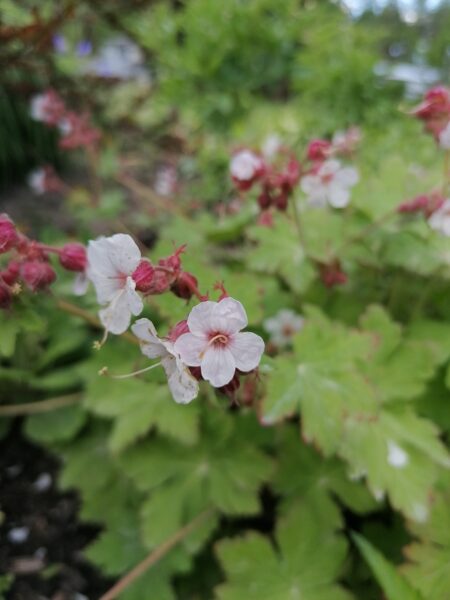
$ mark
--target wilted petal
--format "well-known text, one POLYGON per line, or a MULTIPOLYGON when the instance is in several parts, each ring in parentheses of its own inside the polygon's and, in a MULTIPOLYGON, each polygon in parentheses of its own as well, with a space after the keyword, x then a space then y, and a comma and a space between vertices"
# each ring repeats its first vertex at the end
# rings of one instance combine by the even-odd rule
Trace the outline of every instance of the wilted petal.
POLYGON ((177 403, 186 404, 190 402, 197 397, 199 389, 198 381, 192 376, 185 364, 174 356, 169 355, 161 361, 167 377, 169 388, 174 399, 177 403))
POLYGON ((263 339, 259 336, 251 332, 236 333, 230 340, 230 343, 228 347, 234 358, 236 368, 244 372, 250 371, 257 367, 261 359, 265 346, 263 339))
POLYGON ((202 361, 203 354, 208 346, 208 342, 206 338, 201 338, 190 333, 187 333, 180 336, 174 343, 174 349, 176 353, 180 355, 182 361, 189 366, 200 366, 202 361))
POLYGON ((149 319, 143 318, 134 323, 131 328, 135 336, 139 338, 142 353, 149 358, 156 358, 167 355, 167 349, 157 335, 156 330, 152 322, 149 319))
POLYGON ((201 372, 204 379, 210 382, 213 387, 221 387, 229 383, 232 379, 234 375, 236 367, 234 357, 229 349, 219 346, 209 346, 204 354, 201 364, 201 372))

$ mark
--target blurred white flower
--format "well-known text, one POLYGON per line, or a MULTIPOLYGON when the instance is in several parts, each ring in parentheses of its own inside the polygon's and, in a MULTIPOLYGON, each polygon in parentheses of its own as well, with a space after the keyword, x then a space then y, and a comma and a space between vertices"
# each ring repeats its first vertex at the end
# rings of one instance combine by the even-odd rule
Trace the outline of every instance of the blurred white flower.
POLYGON ((152 322, 146 318, 142 318, 135 322, 131 328, 134 334, 139 338, 142 353, 149 358, 160 358, 162 366, 167 376, 169 388, 176 403, 187 404, 197 397, 199 389, 198 381, 193 377, 188 368, 174 348, 174 344, 168 340, 160 339, 152 322))
POLYGON ((429 218, 428 221, 429 224, 432 229, 439 232, 448 237, 450 237, 450 199, 447 199, 438 210, 434 211, 429 218))
POLYGON ((282 146, 282 141, 280 137, 276 134, 272 134, 267 136, 264 141, 262 147, 262 152, 264 157, 269 160, 273 159, 280 150, 282 146))
POLYGON ((339 160, 331 159, 323 162, 314 173, 303 177, 301 181, 301 188, 307 196, 310 203, 315 206, 323 207, 328 203, 335 208, 344 208, 349 203, 350 197, 350 188, 358 182, 359 177, 356 168, 352 167, 343 167, 339 160))
POLYGON ((87 253, 88 264, 87 275, 95 288, 99 304, 107 306, 99 311, 99 317, 106 330, 114 334, 121 334, 128 329, 132 315, 138 316, 143 311, 143 304, 141 298, 135 290, 136 284, 131 276, 138 266, 141 259, 141 254, 139 248, 130 236, 125 234, 116 234, 108 238, 104 237, 89 242, 87 253))
POLYGON ((218 388, 226 385, 233 379, 236 369, 245 372, 251 371, 257 367, 264 351, 264 342, 260 336, 250 332, 241 333, 241 329, 247 326, 248 322, 245 310, 241 303, 228 296, 219 302, 205 301, 192 308, 187 321, 190 332, 181 335, 176 341, 174 346, 183 361, 189 366, 201 367, 201 376, 213 386, 218 388))
POLYGON ((46 191, 46 174, 44 168, 36 169, 30 173, 27 178, 27 182, 29 186, 35 194, 40 195, 44 194, 46 191))
POLYGON ((404 468, 409 462, 409 456, 406 451, 405 451, 393 441, 389 440, 387 443, 388 449, 388 455, 387 460, 390 465, 396 468, 404 468))
POLYGON ((291 343, 293 335, 302 329, 305 319, 290 309, 282 309, 274 316, 264 321, 264 328, 270 335, 270 341, 279 347, 285 347, 291 343))
POLYGON ((439 144, 442 149, 446 150, 450 150, 450 120, 449 122, 444 129, 440 132, 439 137, 439 144))
POLYGON ((251 151, 246 149, 239 151, 233 155, 230 164, 230 172, 232 177, 236 180, 242 182, 248 182, 254 179, 262 168, 263 164, 261 158, 251 151))

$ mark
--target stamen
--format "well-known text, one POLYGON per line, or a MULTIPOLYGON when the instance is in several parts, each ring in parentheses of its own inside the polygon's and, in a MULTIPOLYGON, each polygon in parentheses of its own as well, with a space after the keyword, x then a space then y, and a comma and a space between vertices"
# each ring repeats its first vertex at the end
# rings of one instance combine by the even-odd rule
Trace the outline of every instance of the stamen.
POLYGON ((224 335, 226 334, 218 334, 216 335, 208 341, 208 346, 215 342, 215 341, 219 341, 224 344, 226 344, 228 340, 228 336, 224 335))
POLYGON ((98 374, 103 376, 107 376, 113 379, 122 379, 131 378, 138 375, 142 374, 155 368, 163 364, 159 362, 143 369, 138 370, 134 372, 128 374, 118 375, 110 375, 108 372, 108 368, 104 367, 99 370, 98 374))

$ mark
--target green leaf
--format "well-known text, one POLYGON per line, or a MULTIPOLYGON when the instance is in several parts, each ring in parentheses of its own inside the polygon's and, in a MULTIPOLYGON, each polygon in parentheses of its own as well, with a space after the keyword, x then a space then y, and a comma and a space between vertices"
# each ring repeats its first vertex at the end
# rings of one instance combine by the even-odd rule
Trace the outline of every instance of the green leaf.
POLYGON ((16 320, 11 319, 1 323, 0 350, 0 355, 1 355, 7 358, 12 356, 14 352, 16 343, 16 339, 20 329, 19 324, 16 320))
POLYGON ((86 411, 80 406, 74 405, 53 410, 50 412, 28 416, 25 423, 25 431, 28 437, 40 443, 51 443, 68 441, 74 438, 85 424, 87 416, 86 411))
POLYGON ((411 587, 407 580, 398 573, 393 565, 388 562, 384 557, 376 548, 360 535, 353 533, 352 537, 358 548, 369 565, 382 589, 386 595, 387 600, 425 600, 418 591, 411 587))
MULTIPOLYGON (((189 520, 210 506, 216 507, 223 513, 233 515, 244 515, 255 514, 259 509, 258 491, 263 482, 267 480, 272 470, 271 460, 239 435, 238 423, 233 428, 233 419, 208 407, 203 419, 199 439, 195 446, 185 446, 165 439, 155 438, 142 443, 123 453, 119 460, 139 489, 149 493, 142 510, 142 526, 146 543, 150 548, 160 543, 189 520)), ((209 532, 215 521, 211 520, 201 531, 209 532)))
POLYGON ((217 545, 216 551, 228 581, 216 588, 216 597, 221 600, 237 600, 248 599, 269 600, 295 598, 306 600, 349 600, 353 596, 336 583, 342 571, 347 551, 347 545, 343 536, 337 533, 339 521, 325 509, 323 504, 311 500, 293 507, 288 514, 279 520, 275 534, 277 551, 266 537, 256 533, 248 533, 242 537, 221 541, 217 545))

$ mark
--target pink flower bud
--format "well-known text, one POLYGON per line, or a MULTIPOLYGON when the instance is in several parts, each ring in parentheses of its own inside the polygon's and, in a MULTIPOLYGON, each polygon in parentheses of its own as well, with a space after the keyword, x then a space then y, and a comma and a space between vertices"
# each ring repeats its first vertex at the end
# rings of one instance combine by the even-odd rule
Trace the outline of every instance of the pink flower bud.
POLYGON ((338 285, 344 285, 348 280, 347 274, 343 271, 339 260, 336 260, 331 263, 327 264, 320 264, 319 267, 320 278, 326 287, 330 288, 334 287, 338 285))
POLYGON ((271 205, 271 201, 272 203, 271 197, 269 193, 265 188, 258 197, 257 201, 261 210, 265 210, 269 208, 271 205))
POLYGON ((181 260, 180 255, 187 249, 185 244, 176 249, 174 253, 168 257, 160 260, 158 262, 159 265, 165 268, 171 269, 175 272, 179 271, 181 267, 181 260))
POLYGON ((315 139, 310 142, 307 149, 307 158, 311 161, 320 161, 324 160, 329 157, 330 152, 332 148, 332 144, 328 141, 323 139, 315 139))
POLYGON ((421 212, 427 206, 428 202, 428 197, 425 195, 420 195, 412 200, 401 203, 397 208, 397 212, 402 213, 410 213, 421 212))
POLYGON ((0 253, 4 253, 7 252, 17 244, 19 240, 19 236, 17 232, 14 224, 9 218, 6 214, 0 214, 0 253))
POLYGON ((21 276, 29 289, 33 291, 43 290, 56 280, 56 273, 48 262, 36 260, 25 261, 21 266, 21 276))
POLYGON ((435 86, 428 91, 425 96, 423 101, 411 111, 411 114, 423 120, 433 119, 439 115, 450 113, 450 90, 449 90, 443 86, 435 86))
POLYGON ((187 320, 183 320, 176 324, 169 332, 168 337, 170 341, 174 343, 180 336, 186 333, 189 333, 189 328, 187 322, 187 320))
POLYGON ((84 272, 86 268, 87 262, 86 249, 82 244, 76 243, 68 243, 60 250, 59 257, 60 263, 66 270, 78 272, 84 272))
POLYGON ((272 213, 268 210, 264 210, 266 211, 261 212, 258 218, 257 223, 259 225, 263 227, 273 227, 273 217, 272 213))
POLYGON ((13 296, 11 290, 7 284, 0 278, 0 309, 8 309, 11 305, 13 296))
POLYGON ((132 277, 136 284, 136 290, 144 293, 148 292, 151 288, 154 282, 155 276, 155 270, 152 264, 148 260, 142 259, 139 264, 135 271, 133 272, 132 277))
POLYGON ((284 192, 279 193, 275 199, 274 197, 274 203, 277 209, 281 211, 285 211, 287 209, 288 203, 288 195, 284 192))
POLYGON ((19 277, 20 267, 20 263, 16 261, 10 261, 5 270, 0 272, 0 276, 6 284, 10 286, 17 282, 19 277))
POLYGON ((181 271, 176 280, 171 287, 171 291, 177 296, 183 299, 190 300, 198 286, 198 281, 196 277, 191 274, 186 272, 181 271))

